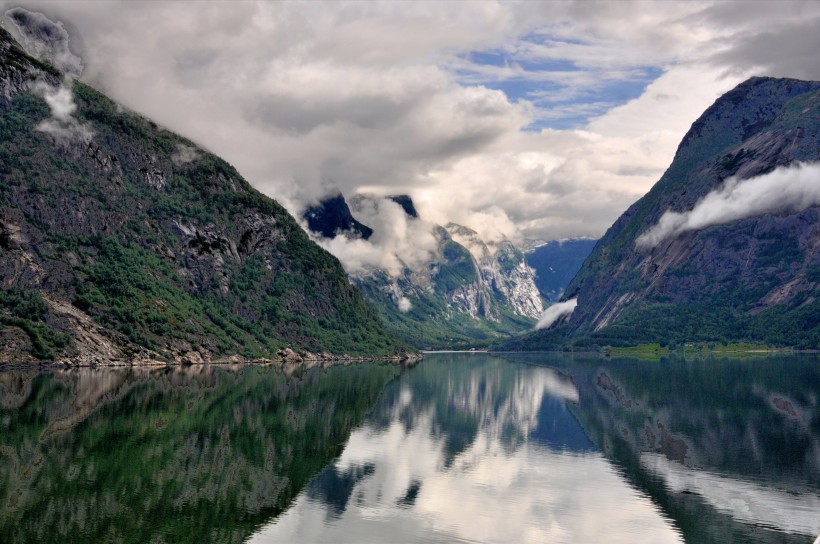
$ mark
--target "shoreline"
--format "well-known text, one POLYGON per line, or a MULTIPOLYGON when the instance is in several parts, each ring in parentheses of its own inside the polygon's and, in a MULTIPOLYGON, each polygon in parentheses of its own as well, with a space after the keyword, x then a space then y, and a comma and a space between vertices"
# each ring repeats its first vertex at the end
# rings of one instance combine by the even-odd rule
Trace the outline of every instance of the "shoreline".
POLYGON ((276 358, 249 359, 238 355, 209 359, 203 358, 197 353, 198 357, 188 357, 171 361, 154 358, 135 358, 130 360, 106 359, 100 357, 72 358, 46 362, 37 361, 29 362, 0 362, 0 372, 8 370, 40 370, 57 369, 64 370, 76 368, 121 368, 144 367, 164 367, 179 368, 195 366, 226 366, 245 365, 278 367, 287 371, 361 363, 382 362, 413 366, 425 358, 421 352, 404 353, 400 355, 367 356, 338 355, 327 353, 316 354, 308 352, 302 355, 288 349, 281 351, 276 358))

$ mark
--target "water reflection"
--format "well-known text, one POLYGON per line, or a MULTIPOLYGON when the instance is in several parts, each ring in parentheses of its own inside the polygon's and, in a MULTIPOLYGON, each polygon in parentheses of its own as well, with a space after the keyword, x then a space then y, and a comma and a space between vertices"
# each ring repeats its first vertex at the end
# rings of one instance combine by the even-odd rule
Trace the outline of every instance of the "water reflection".
POLYGON ((678 527, 688 542, 812 542, 820 532, 820 359, 815 356, 778 356, 736 359, 692 359, 671 358, 659 361, 639 361, 632 359, 603 360, 598 357, 548 358, 530 355, 515 357, 518 361, 553 365, 570 374, 579 391, 579 403, 569 406, 588 434, 607 456, 622 466, 630 483, 645 492, 678 527))
POLYGON ((325 464, 338 455, 353 426, 359 424, 386 384, 400 372, 395 365, 358 365, 284 374, 270 368, 250 367, 227 369, 208 368, 75 370, 55 373, 0 372, 0 543, 54 542, 241 542, 262 524, 281 512, 325 464))
POLYGON ((812 542, 820 531, 820 365, 818 357, 777 357, 737 360, 637 360, 536 354, 502 358, 484 354, 434 355, 406 373, 391 365, 358 365, 281 374, 269 368, 212 369, 208 368, 84 370, 52 373, 0 372, 0 542, 460 542, 812 542))
POLYGON ((514 363, 484 355, 437 355, 391 384, 362 427, 354 431, 342 455, 315 479, 290 510, 250 540, 254 542, 405 542, 409 541, 552 542, 582 542, 598 540, 605 535, 610 542, 680 542, 677 532, 648 497, 628 484, 621 473, 601 455, 567 408, 579 400, 579 392, 569 376, 552 368, 514 363))

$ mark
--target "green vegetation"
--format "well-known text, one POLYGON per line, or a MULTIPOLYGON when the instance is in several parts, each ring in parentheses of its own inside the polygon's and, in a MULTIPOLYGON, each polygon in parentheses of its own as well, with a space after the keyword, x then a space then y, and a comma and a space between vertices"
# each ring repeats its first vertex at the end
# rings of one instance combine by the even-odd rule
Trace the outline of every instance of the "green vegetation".
POLYGON ((193 543, 211 542, 238 543, 285 509, 321 468, 340 454, 352 428, 361 423, 389 381, 399 374, 400 367, 390 364, 369 364, 315 369, 289 377, 268 367, 246 367, 237 371, 168 369, 153 372, 116 369, 103 373, 81 370, 66 374, 9 372, 0 383, 0 514, 0 541, 5 543, 166 542, 193 543))
POLYGON ((820 83, 754 77, 721 98, 700 117, 683 140, 672 164, 654 187, 619 218, 598 244, 565 291, 580 301, 568 325, 514 339, 498 347, 502 349, 546 349, 595 350, 607 347, 622 348, 654 343, 675 352, 687 343, 722 345, 743 343, 783 349, 820 349, 820 283, 812 232, 819 210, 815 207, 800 212, 765 214, 681 234, 650 250, 635 247, 636 238, 657 222, 665 212, 689 210, 708 193, 741 170, 746 177, 768 172, 779 166, 799 161, 817 161, 820 124, 817 107, 820 83))
POLYGON ((0 245, 0 278, 8 288, 3 296, 0 328, 18 327, 31 339, 30 355, 43 361, 74 352, 71 324, 49 315, 42 304, 36 312, 13 298, 42 290, 60 301, 69 302, 124 339, 127 349, 148 348, 167 358, 193 350, 215 357, 237 354, 253 357, 272 357, 281 348, 356 355, 386 355, 401 352, 406 346, 388 331, 358 291, 351 286, 339 262, 313 242, 281 205, 253 189, 231 165, 142 117, 126 111, 89 86, 73 82, 77 121, 90 127, 94 134, 91 142, 56 139, 34 128, 51 114, 43 99, 25 92, 0 105, 0 245), (195 159, 183 163, 173 158, 182 145, 195 151, 195 159), (9 228, 22 233, 20 244, 11 244, 9 228), (39 273, 20 273, 21 261, 39 273), (46 284, 38 284, 37 276, 48 277, 46 284))
MULTIPOLYGON (((816 463, 816 441, 820 426, 820 413, 815 392, 820 386, 820 367, 815 356, 772 355, 737 359, 702 357, 687 359, 676 356, 665 357, 658 362, 641 363, 633 358, 613 358, 603 362, 597 357, 575 356, 570 360, 551 363, 571 372, 581 400, 568 406, 587 434, 608 457, 617 461, 632 484, 645 491, 665 514, 674 520, 687 542, 793 542, 807 541, 803 535, 767 534, 765 528, 740 523, 698 495, 675 489, 651 470, 645 454, 652 452, 691 466, 727 477, 766 483, 768 487, 792 490, 795 484, 815 486, 820 483, 816 463)), ((535 354, 525 354, 514 358, 535 358, 535 354)))
POLYGON ((19 328, 29 337, 31 344, 31 354, 35 357, 41 359, 52 359, 58 352, 69 344, 69 337, 65 334, 58 332, 48 325, 48 308, 37 291, 21 291, 0 289, 0 324, 4 327, 19 328))
POLYGON ((731 307, 710 303, 670 304, 644 304, 631 308, 612 325, 591 334, 573 336, 565 325, 549 331, 536 331, 493 346, 500 351, 538 350, 595 351, 606 349, 650 352, 656 349, 646 347, 657 345, 659 350, 678 351, 690 344, 698 346, 699 351, 743 351, 747 346, 749 350, 816 349, 820 344, 820 301, 807 301, 797 308, 775 306, 755 314, 745 313, 731 307))

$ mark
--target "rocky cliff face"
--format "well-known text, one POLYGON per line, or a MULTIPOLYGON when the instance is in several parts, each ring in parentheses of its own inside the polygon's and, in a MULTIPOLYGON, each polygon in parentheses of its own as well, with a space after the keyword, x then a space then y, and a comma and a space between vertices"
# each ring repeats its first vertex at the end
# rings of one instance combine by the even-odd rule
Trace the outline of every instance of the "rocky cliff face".
POLYGON ((786 186, 786 166, 820 160, 820 83, 784 79, 752 78, 722 97, 697 120, 684 138, 669 169, 649 193, 628 209, 601 239, 567 289, 563 299, 577 298, 578 306, 559 332, 540 333, 541 340, 567 338, 600 344, 615 343, 751 340, 780 345, 817 348, 820 344, 820 254, 820 209, 811 194, 820 180, 808 170, 801 183, 801 204, 783 205, 785 191, 795 191, 795 185, 786 186), (763 181, 766 174, 770 189, 755 196, 751 184, 740 190, 740 185, 748 180, 763 181), (659 225, 666 227, 667 235, 659 236, 659 225))
POLYGON ((489 244, 482 240, 476 231, 450 222, 446 228, 454 242, 466 248, 472 256, 478 271, 479 283, 495 293, 496 297, 510 305, 516 315, 537 318, 543 310, 543 303, 534 282, 534 270, 527 265, 521 250, 507 239, 495 244, 489 244))
POLYGON ((341 193, 322 200, 320 203, 310 207, 305 211, 303 216, 310 230, 328 238, 332 238, 337 235, 343 235, 352 238, 361 238, 367 240, 373 233, 372 229, 356 220, 352 215, 348 206, 341 193))
POLYGON ((402 347, 381 325, 376 314, 350 284, 337 260, 313 243, 281 205, 255 191, 230 165, 153 123, 123 109, 86 85, 61 80, 55 69, 26 55, 4 30, 0 29, 0 326, 0 362, 32 358, 83 361, 140 358, 198 361, 237 354, 248 357, 271 357, 287 345, 301 349, 342 353, 389 353, 402 347))

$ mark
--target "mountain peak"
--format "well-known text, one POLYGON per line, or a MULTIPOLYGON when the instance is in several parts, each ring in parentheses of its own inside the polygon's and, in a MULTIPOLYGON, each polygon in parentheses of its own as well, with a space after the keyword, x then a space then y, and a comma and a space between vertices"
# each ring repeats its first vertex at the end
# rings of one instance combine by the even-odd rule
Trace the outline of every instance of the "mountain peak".
POLYGON ((400 205, 407 215, 412 218, 419 218, 418 213, 410 196, 405 194, 395 195, 387 196, 386 198, 400 205))
POLYGON ((308 208, 303 215, 308 224, 310 230, 327 238, 333 238, 339 234, 343 234, 356 238, 369 239, 373 232, 371 228, 361 223, 354 218, 343 195, 339 192, 323 199, 317 204, 308 208))
POLYGON ((562 329, 536 334, 531 345, 544 348, 543 342, 566 341, 580 345, 632 345, 645 342, 738 341, 813 348, 820 346, 820 324, 817 320, 819 300, 820 257, 816 252, 820 238, 820 204, 813 189, 820 159, 820 82, 770 78, 751 78, 722 96, 695 122, 683 140, 670 167, 648 193, 629 208, 604 235, 567 288, 563 299, 577 298, 578 305, 562 329))

